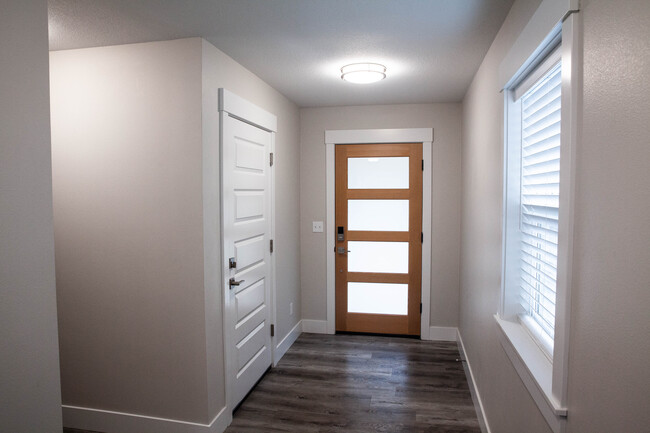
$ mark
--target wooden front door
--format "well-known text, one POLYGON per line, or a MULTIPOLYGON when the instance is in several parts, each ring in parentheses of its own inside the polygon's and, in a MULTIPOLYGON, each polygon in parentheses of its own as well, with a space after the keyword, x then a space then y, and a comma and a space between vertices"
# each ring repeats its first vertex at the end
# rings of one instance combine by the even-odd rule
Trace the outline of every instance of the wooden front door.
POLYGON ((408 143, 404 144, 374 144, 336 145, 336 176, 336 331, 410 335, 420 335, 422 202, 422 143, 408 143))

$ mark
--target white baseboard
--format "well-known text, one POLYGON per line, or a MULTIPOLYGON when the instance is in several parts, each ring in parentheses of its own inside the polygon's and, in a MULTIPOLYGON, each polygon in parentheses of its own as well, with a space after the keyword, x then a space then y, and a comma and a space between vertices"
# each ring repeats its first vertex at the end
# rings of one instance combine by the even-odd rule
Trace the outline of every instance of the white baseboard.
POLYGON ((117 433, 223 433, 232 420, 232 413, 225 407, 217 414, 210 424, 204 424, 126 413, 81 407, 62 405, 63 417, 63 426, 76 429, 117 433))
POLYGON ((215 417, 210 424, 209 429, 209 433, 223 433, 232 421, 232 411, 225 405, 215 417))
POLYGON ((429 329, 429 334, 426 338, 422 338, 423 340, 434 341, 457 341, 458 329, 455 327, 445 327, 431 326, 429 329))
POLYGON ((476 411, 482 433, 492 433, 486 418, 480 394, 476 385, 470 363, 467 357, 460 331, 458 331, 457 336, 458 346, 463 366, 470 390, 472 398, 476 411))
POLYGON ((287 351, 300 335, 302 332, 302 320, 300 320, 289 332, 276 347, 274 354, 274 366, 277 365, 278 361, 282 358, 287 351))
POLYGON ((302 332, 308 333, 327 334, 327 321, 323 320, 312 320, 302 319, 302 332))

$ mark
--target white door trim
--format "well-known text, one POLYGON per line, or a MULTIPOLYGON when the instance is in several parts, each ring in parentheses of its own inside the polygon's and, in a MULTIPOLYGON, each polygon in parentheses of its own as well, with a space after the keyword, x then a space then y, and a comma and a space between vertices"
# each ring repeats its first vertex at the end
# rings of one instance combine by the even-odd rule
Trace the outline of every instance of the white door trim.
POLYGON ((378 129, 356 130, 333 130, 325 131, 326 158, 326 184, 327 216, 326 232, 327 246, 327 334, 335 333, 335 223, 335 144, 422 143, 423 147, 424 170, 423 175, 423 209, 422 230, 424 234, 424 241, 422 245, 422 292, 421 339, 428 340, 430 331, 431 265, 431 199, 433 128, 411 128, 407 129, 378 129))
POLYGON ((223 88, 219 88, 219 112, 226 112, 230 115, 243 121, 250 124, 272 132, 277 132, 277 118, 274 114, 270 113, 245 99, 223 88))
MULTIPOLYGON (((223 176, 223 128, 225 116, 230 116, 252 125, 271 132, 270 152, 275 153, 275 134, 277 130, 277 117, 254 104, 225 89, 219 88, 219 95, 220 149, 219 158, 220 176, 223 176)), ((232 358, 233 336, 229 331, 228 304, 227 299, 229 288, 225 286, 225 275, 229 274, 228 256, 225 252, 224 237, 224 218, 222 213, 221 218, 221 234, 222 270, 221 285, 222 301, 222 320, 224 333, 223 337, 226 392, 225 398, 229 414, 234 408, 232 404, 233 392, 233 377, 237 373, 232 358)), ((276 266, 275 253, 272 253, 270 263, 270 315, 273 326, 277 323, 276 300, 276 266)), ((275 161, 270 172, 271 221, 270 238, 275 240, 275 161)), ((271 353, 272 365, 276 365, 277 336, 272 336, 271 341, 271 353)), ((220 189, 221 199, 223 202, 223 182, 220 178, 220 189)), ((221 211, 223 214, 223 203, 221 203, 221 211)))

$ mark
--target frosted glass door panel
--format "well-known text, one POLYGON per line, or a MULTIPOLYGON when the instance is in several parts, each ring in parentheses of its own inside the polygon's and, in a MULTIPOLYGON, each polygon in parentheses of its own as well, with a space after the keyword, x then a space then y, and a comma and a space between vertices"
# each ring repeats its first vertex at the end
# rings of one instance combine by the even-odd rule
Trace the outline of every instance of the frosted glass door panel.
POLYGON ((355 231, 408 231, 409 227, 409 200, 348 200, 348 230, 355 231))
POLYGON ((382 314, 407 315, 408 311, 408 284, 370 283, 348 282, 348 313, 382 314))
POLYGON ((348 189, 409 189, 409 157, 381 157, 379 158, 348 158, 348 189))
POLYGON ((387 273, 408 273, 408 250, 409 246, 408 242, 380 242, 358 241, 348 241, 348 272, 387 273))

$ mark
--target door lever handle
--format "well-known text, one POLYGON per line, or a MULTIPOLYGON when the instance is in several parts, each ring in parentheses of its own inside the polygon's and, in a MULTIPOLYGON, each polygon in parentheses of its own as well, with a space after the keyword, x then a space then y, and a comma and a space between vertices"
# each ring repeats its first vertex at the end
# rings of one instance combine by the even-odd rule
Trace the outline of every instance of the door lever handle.
POLYGON ((346 250, 346 248, 344 247, 338 247, 337 249, 337 253, 340 254, 344 255, 345 254, 348 252, 350 252, 350 250, 346 250))
POLYGON ((246 280, 242 280, 236 281, 235 278, 230 278, 229 283, 229 287, 231 291, 233 287, 238 286, 246 280))

